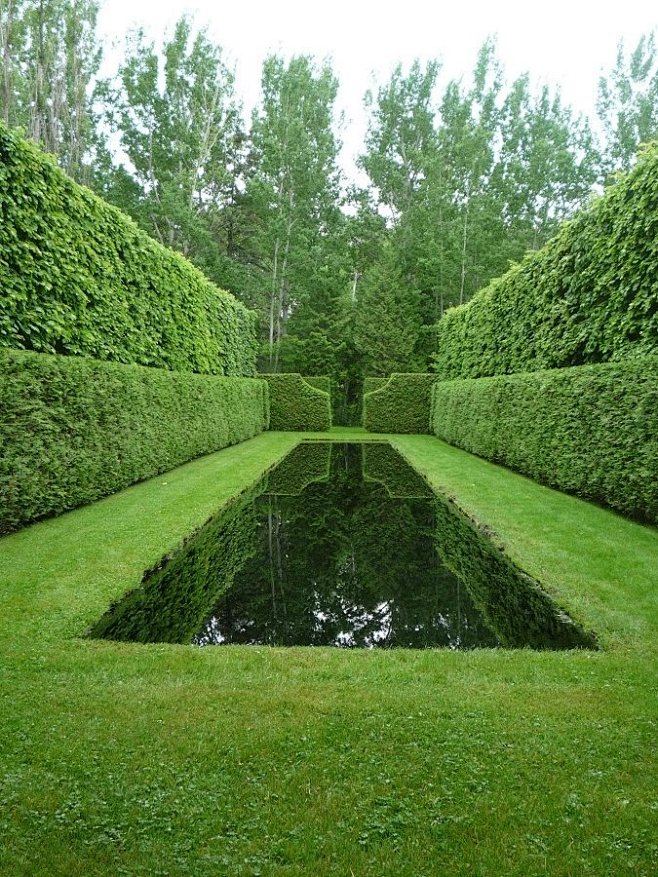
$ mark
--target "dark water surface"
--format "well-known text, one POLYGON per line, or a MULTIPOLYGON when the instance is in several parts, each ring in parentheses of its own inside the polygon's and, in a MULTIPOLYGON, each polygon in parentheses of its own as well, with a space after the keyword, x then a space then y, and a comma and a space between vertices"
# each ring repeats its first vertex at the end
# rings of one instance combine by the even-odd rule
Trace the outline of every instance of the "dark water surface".
POLYGON ((243 496, 189 540, 182 550, 145 574, 144 583, 108 611, 92 629, 91 636, 146 642, 179 642, 199 645, 248 644, 393 648, 529 646, 537 648, 591 647, 594 643, 567 618, 466 519, 451 504, 437 498, 414 470, 387 443, 343 444, 317 442, 300 445, 254 489, 243 496))

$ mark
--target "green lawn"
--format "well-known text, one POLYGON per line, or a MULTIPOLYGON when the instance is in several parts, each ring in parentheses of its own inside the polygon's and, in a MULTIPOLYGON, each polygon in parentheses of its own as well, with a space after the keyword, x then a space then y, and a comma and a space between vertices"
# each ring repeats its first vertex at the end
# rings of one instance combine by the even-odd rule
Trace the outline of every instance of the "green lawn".
MULTIPOLYGON (((409 875, 520 875, 647 875, 658 874, 658 774, 656 752, 658 733, 658 531, 544 488, 426 436, 396 436, 391 440, 428 480, 494 533, 509 555, 600 637, 603 652, 369 652, 241 647, 207 649, 88 641, 78 636, 149 567, 237 492, 247 488, 302 438, 301 434, 269 433, 184 466, 86 508, 52 519, 0 540, 0 692, 0 874, 10 877, 97 875, 409 875)), ((345 429, 331 432, 337 441, 368 436, 345 429)))

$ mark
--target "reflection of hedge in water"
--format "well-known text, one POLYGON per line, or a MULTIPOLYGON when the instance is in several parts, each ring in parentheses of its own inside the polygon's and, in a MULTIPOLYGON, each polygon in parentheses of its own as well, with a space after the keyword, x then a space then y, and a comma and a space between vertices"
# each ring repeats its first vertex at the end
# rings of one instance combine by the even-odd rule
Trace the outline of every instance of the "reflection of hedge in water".
POLYGON ((476 605, 505 647, 558 648, 597 648, 595 640, 580 627, 563 615, 533 580, 513 565, 495 545, 489 536, 480 531, 451 501, 438 499, 436 503, 437 515, 437 543, 440 555, 446 564, 466 583, 476 605))
POLYGON ((267 483, 267 493, 277 495, 297 495, 303 491, 307 485, 315 481, 325 481, 329 478, 331 449, 331 443, 323 442, 306 442, 297 446, 269 473, 267 483))
POLYGON ((186 643, 192 640, 221 594, 230 587, 236 574, 254 551, 256 524, 253 499, 260 489, 255 488, 237 499, 194 536, 170 559, 164 557, 162 564, 145 574, 142 586, 130 592, 107 612, 89 631, 89 636, 124 641, 186 643))
POLYGON ((382 483, 390 497, 405 498, 432 497, 433 493, 428 485, 420 475, 386 442, 363 444, 363 470, 365 480, 382 483))
POLYGON ((264 497, 259 500, 268 525, 260 528, 260 547, 236 578, 235 586, 215 610, 226 622, 219 628, 228 641, 318 645, 336 643, 340 634, 357 623, 357 630, 345 645, 357 646, 372 645, 418 647, 449 645, 495 645, 495 638, 473 620, 473 608, 449 571, 440 567, 434 544, 435 521, 433 502, 393 502, 380 486, 361 482, 359 447, 347 447, 347 461, 339 445, 332 455, 332 479, 324 484, 312 484, 298 497, 264 497), (383 629, 383 641, 376 640, 383 629))
POLYGON ((96 624, 90 635, 122 640, 174 642, 211 641, 217 629, 227 641, 319 645, 328 644, 421 647, 446 645, 463 647, 490 646, 576 647, 596 645, 574 623, 564 621, 545 595, 449 502, 434 500, 391 500, 381 485, 361 482, 361 447, 334 445, 331 460, 332 480, 308 485, 299 496, 263 496, 253 502, 263 484, 239 498, 176 553, 170 563, 145 575, 145 584, 129 594, 96 624), (450 568, 466 581, 483 621, 450 568), (211 614, 224 616, 219 626, 202 624, 211 614), (353 629, 347 640, 340 634, 353 629))

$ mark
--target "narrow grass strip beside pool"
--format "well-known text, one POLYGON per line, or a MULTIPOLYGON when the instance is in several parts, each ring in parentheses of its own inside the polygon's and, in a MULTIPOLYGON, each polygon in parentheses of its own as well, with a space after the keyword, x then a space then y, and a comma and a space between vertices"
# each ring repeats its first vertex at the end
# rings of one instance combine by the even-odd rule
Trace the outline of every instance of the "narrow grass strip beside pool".
POLYGON ((458 506, 487 530, 515 564, 539 582, 552 598, 586 628, 595 630, 604 648, 633 643, 646 645, 654 642, 658 633, 658 530, 650 526, 639 525, 603 508, 542 486, 528 479, 455 448, 432 436, 394 436, 391 442, 425 478, 436 492, 453 498, 458 506))
POLYGON ((108 604, 139 583, 144 571, 156 563, 228 501, 249 487, 298 443, 300 434, 284 433, 265 433, 255 438, 199 459, 93 504, 32 526, 0 540, 0 611, 2 615, 1 638, 33 637, 35 624, 39 626, 39 638, 77 636, 106 609, 108 604))

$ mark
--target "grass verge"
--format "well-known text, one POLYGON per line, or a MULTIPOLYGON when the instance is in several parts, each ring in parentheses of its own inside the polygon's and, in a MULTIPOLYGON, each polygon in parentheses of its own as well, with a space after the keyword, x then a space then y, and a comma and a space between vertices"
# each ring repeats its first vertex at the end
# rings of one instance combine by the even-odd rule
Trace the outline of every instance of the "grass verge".
MULTIPOLYGON (((425 436, 396 436, 393 442, 434 486, 447 490, 470 515, 494 530, 506 551, 603 637, 604 652, 539 653, 516 651, 350 653, 325 649, 211 648, 92 642, 77 637, 115 598, 138 581, 142 571, 295 445, 304 434, 268 433, 185 466, 87 507, 0 540, 0 639, 2 654, 0 740, 0 874, 5 875, 273 875, 435 875, 439 873, 568 877, 583 875, 655 875, 658 866, 655 738, 658 730, 656 659, 658 532, 563 496, 425 436)), ((350 429, 317 436, 348 441, 350 429)))

